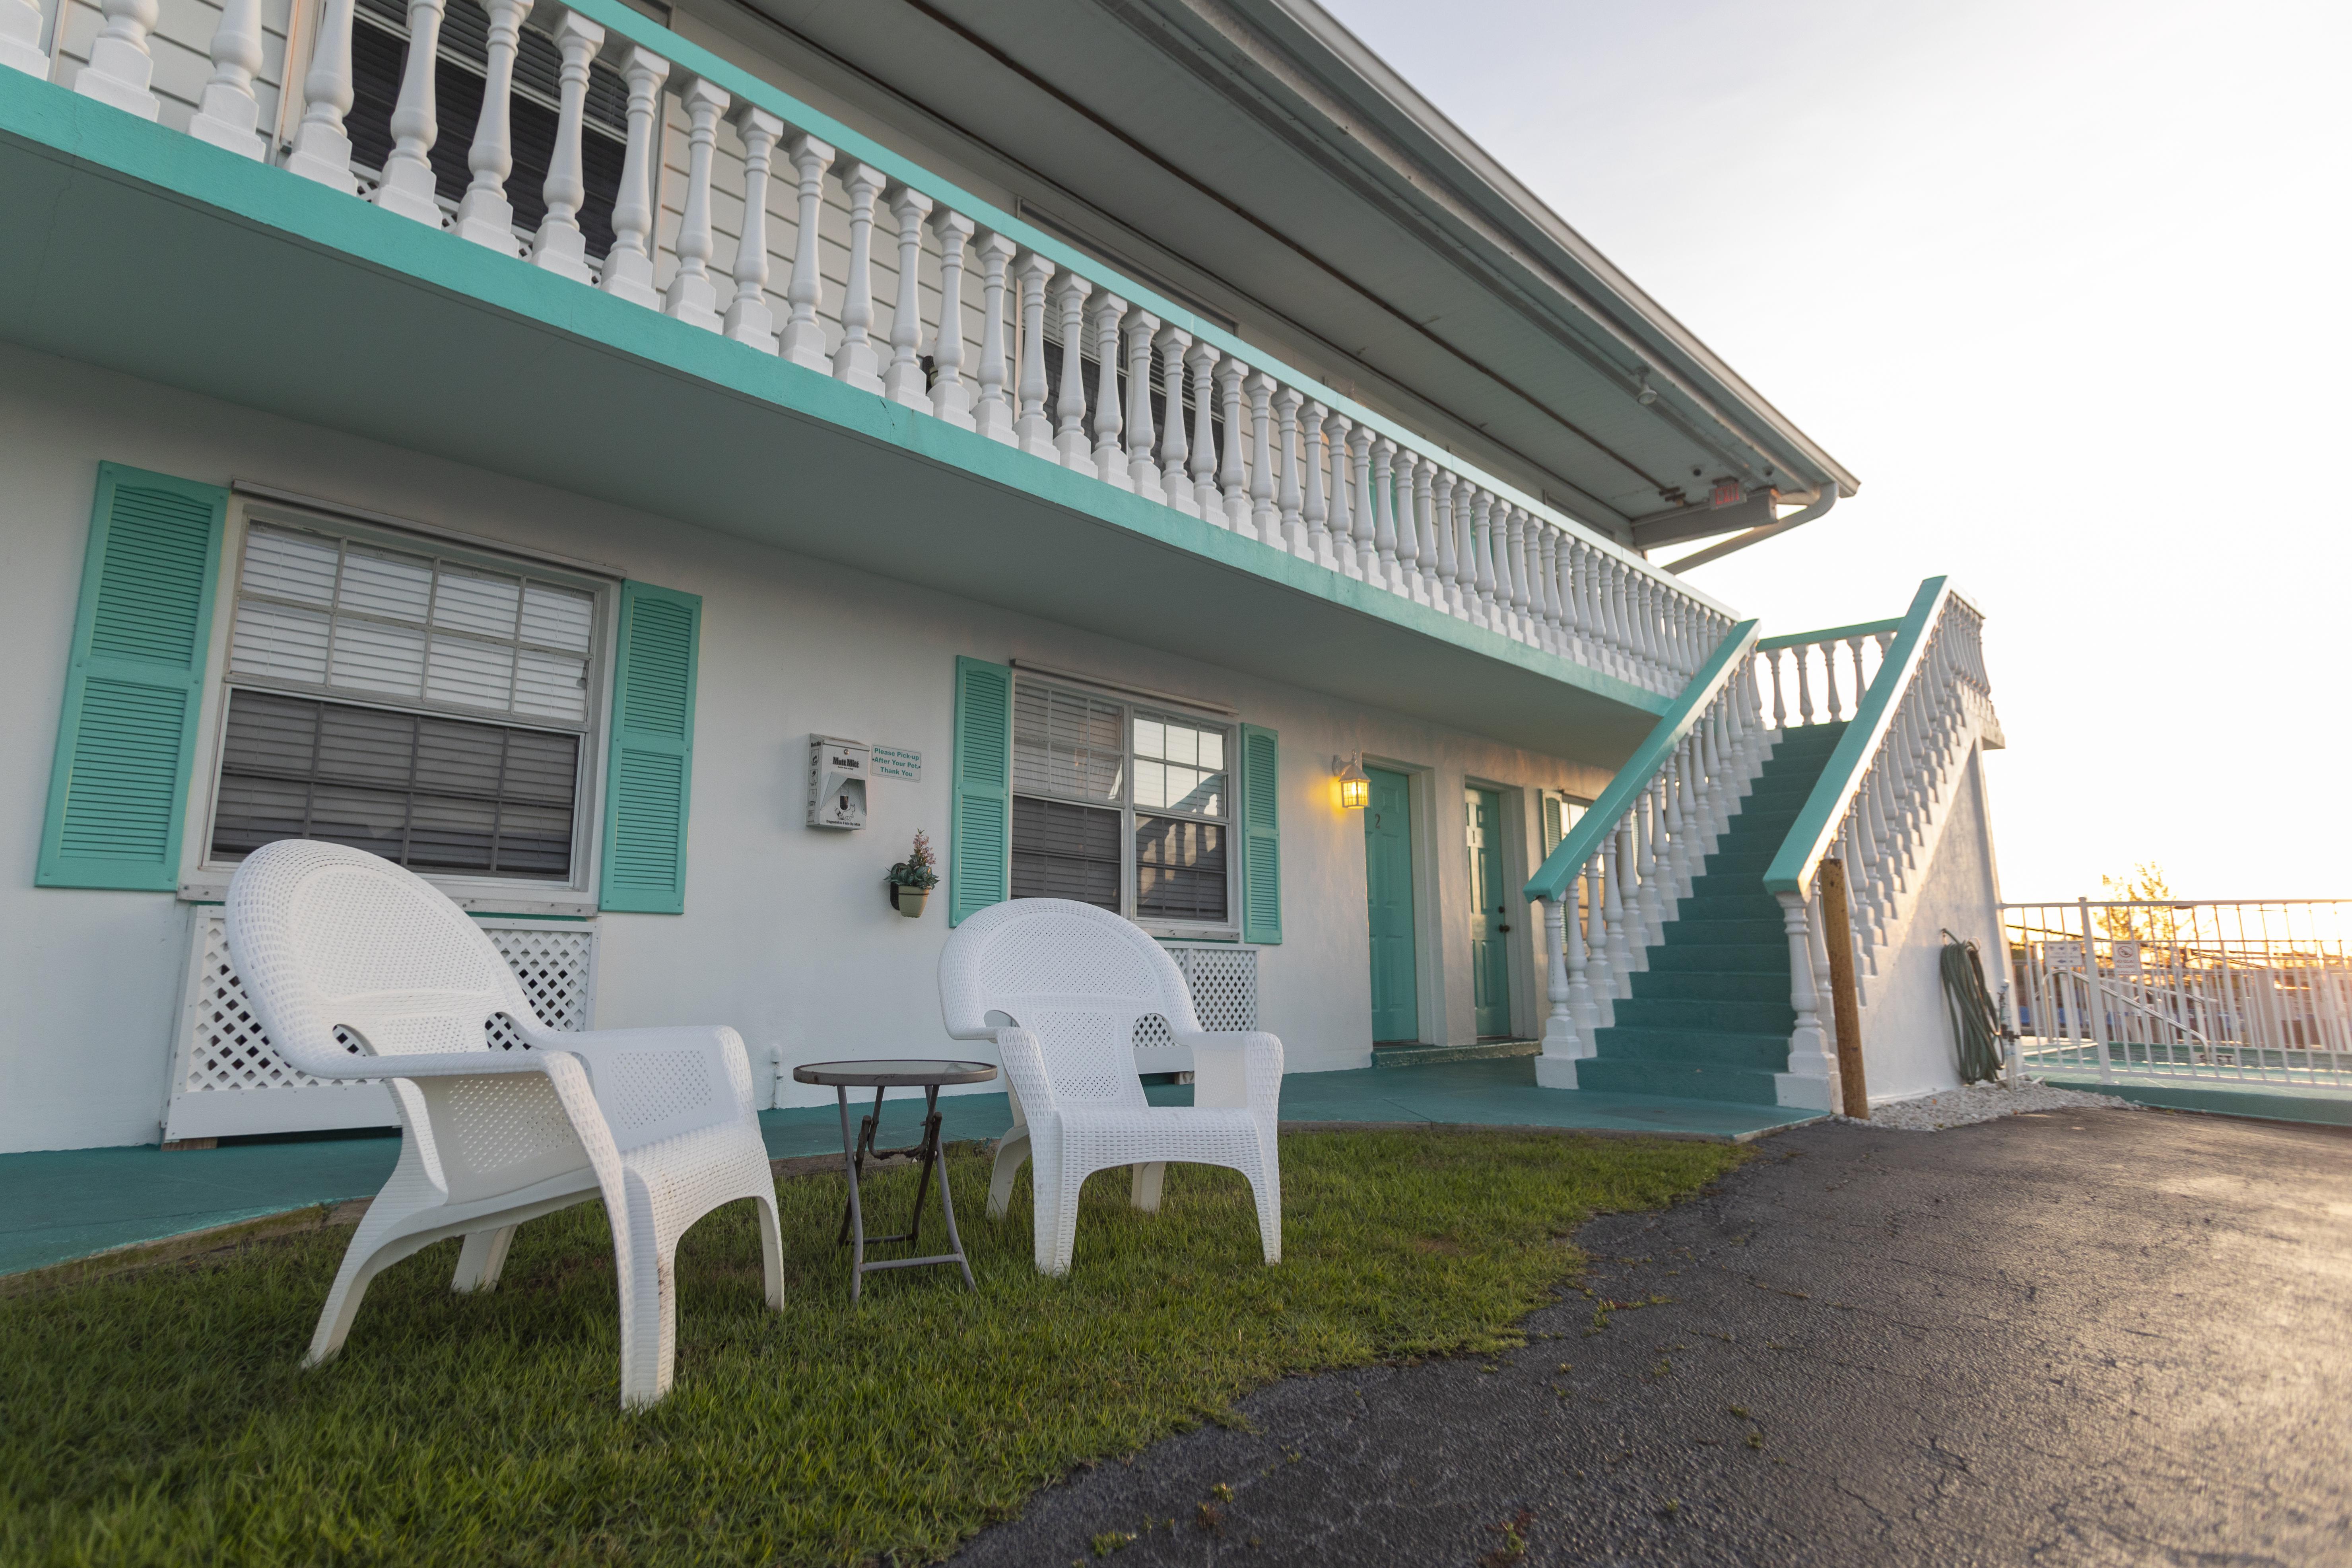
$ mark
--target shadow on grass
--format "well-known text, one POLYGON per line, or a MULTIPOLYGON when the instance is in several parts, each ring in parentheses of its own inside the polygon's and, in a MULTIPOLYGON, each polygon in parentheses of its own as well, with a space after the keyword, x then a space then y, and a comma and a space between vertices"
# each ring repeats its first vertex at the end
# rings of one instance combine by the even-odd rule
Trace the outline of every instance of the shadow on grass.
MULTIPOLYGON (((1233 1172, 1171 1165, 1160 1215, 1128 1211, 1124 1171, 1087 1184, 1071 1276, 1053 1281, 1033 1272, 1025 1176, 1004 1223, 984 1218, 985 1152, 959 1150, 951 1167, 980 1293, 967 1294, 952 1268, 869 1276, 863 1306, 848 1304, 846 1253, 833 1245, 844 1190, 837 1175, 781 1183, 788 1305, 765 1310, 751 1206, 737 1203, 709 1216, 681 1244, 677 1388, 651 1412, 620 1412, 614 1266, 601 1206, 590 1204, 524 1226, 496 1293, 452 1296, 457 1242, 431 1247, 378 1278, 341 1357, 313 1373, 297 1366, 349 1232, 338 1228, 259 1241, 229 1254, 0 1300, 0 1560, 12 1563, 844 1563, 930 1561, 1080 1461, 1127 1452, 1192 1423, 1225 1419, 1237 1394, 1287 1373, 1517 1342, 1511 1326, 1580 1262, 1565 1237, 1594 1212, 1655 1206, 1698 1188, 1743 1157, 1726 1146, 1496 1132, 1309 1133, 1284 1137, 1285 1263, 1263 1267, 1246 1184, 1233 1172)), ((895 1169, 868 1179, 869 1226, 901 1226, 913 1173, 895 1169)), ((933 1207, 924 1249, 943 1241, 933 1207)))

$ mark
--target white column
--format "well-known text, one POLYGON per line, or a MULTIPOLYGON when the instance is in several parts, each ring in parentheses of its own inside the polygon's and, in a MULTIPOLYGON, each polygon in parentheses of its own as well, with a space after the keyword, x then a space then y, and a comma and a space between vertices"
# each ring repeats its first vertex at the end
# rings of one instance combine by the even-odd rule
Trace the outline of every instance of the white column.
POLYGON ((886 396, 904 405, 929 413, 931 404, 927 378, 919 359, 921 334, 919 280, 922 222, 932 212, 932 198, 900 183, 892 183, 884 198, 897 226, 898 259, 897 286, 890 341, 893 356, 883 383, 886 396))
POLYGON ((1085 305, 1093 287, 1089 280, 1065 270, 1056 279, 1055 303, 1061 329, 1062 353, 1055 406, 1056 422, 1055 447, 1063 466, 1091 472, 1095 466, 1085 426, 1087 399, 1084 385, 1083 347, 1086 337, 1085 305))
POLYGON ((352 58, 352 0, 324 0, 310 65, 302 82, 304 111, 284 166, 291 173, 349 194, 357 194, 358 183, 351 169, 351 144, 343 121, 353 101, 352 58))
MULTIPOLYGON (((158 0, 101 0, 105 25, 90 46, 88 62, 77 74, 73 90, 149 121, 159 119, 160 102, 149 89, 154 68, 147 39, 159 16, 158 0)), ((343 110, 349 109, 349 68, 346 60, 343 110)), ((342 0, 347 18, 350 0, 342 0)))
MULTIPOLYGON (((460 237, 510 256, 522 254, 514 233, 512 208, 503 190, 512 164, 510 121, 512 73, 521 23, 530 11, 532 0, 481 0, 489 19, 483 101, 467 159, 472 179, 457 212, 455 230, 460 237)), ((706 221, 708 155, 705 150, 706 221)))
POLYGON ((825 333, 818 314, 824 300, 820 254, 823 176, 837 156, 835 147, 805 133, 795 136, 785 151, 794 168, 797 184, 797 215, 793 266, 786 294, 790 314, 781 335, 780 351, 783 357, 810 369, 823 371, 828 368, 825 333))
POLYGON ((1267 542, 1293 555, 1307 554, 1297 443, 1299 409, 1304 398, 1298 390, 1285 384, 1274 391, 1275 440, 1277 450, 1276 534, 1267 542))
POLYGON ((1327 411, 1318 401, 1307 400, 1299 414, 1301 458, 1304 476, 1304 495, 1301 513, 1305 531, 1302 555, 1328 568, 1334 564, 1328 529, 1328 510, 1325 494, 1326 460, 1323 432, 1327 411))
POLYGON ((1160 450, 1163 498, 1169 505, 1189 516, 1201 515, 1194 484, 1187 467, 1190 455, 1184 419, 1184 397, 1188 364, 1194 340, 1190 332, 1171 325, 1161 327, 1153 341, 1160 358, 1164 421, 1160 450))
POLYGON ((1272 395, 1277 384, 1266 373, 1253 372, 1244 385, 1250 401, 1250 463, 1248 532, 1265 543, 1279 547, 1278 515, 1275 504, 1272 395))
POLYGON ((652 287, 652 194, 658 121, 658 96, 670 63, 643 48, 631 47, 623 55, 620 68, 627 87, 627 135, 623 173, 612 216, 614 237, 597 282, 601 290, 650 308, 659 308, 660 299, 652 287))
MULTIPOLYGON (((1156 316, 1139 309, 1129 311, 1123 324, 1127 373, 1127 475, 1130 487, 1142 498, 1163 504, 1167 500, 1153 448, 1156 437, 1151 410, 1152 384, 1152 347, 1160 325, 1156 316)), ((1171 410, 1171 425, 1181 424, 1181 408, 1171 410)))
POLYGON ((436 178, 427 155, 437 140, 437 118, 435 86, 438 36, 444 18, 444 0, 411 0, 406 15, 410 38, 398 98, 389 123, 395 141, 372 199, 379 206, 437 228, 444 226, 444 215, 436 198, 436 178))
POLYGON ((1046 289, 1055 271, 1054 264, 1034 251, 1024 249, 1016 255, 1013 266, 1019 290, 1020 329, 1018 397, 1015 435, 1024 450, 1050 461, 1058 461, 1053 422, 1045 403, 1050 392, 1044 358, 1046 289))
POLYGON ((10 68, 47 80, 50 70, 50 58, 38 47, 43 20, 43 11, 30 0, 0 0, 0 68, 10 68))
MULTIPOLYGON (((226 0, 209 48, 212 71, 189 125, 189 134, 258 161, 266 157, 267 146, 258 131, 259 110, 252 83, 264 60, 259 0, 226 0)), ((20 0, 0 0, 0 64, 11 63, 9 29, 11 21, 33 11, 20 0)))
POLYGON ((1122 489, 1132 489, 1123 437, 1123 416, 1118 376, 1121 356, 1120 324, 1129 309, 1126 300, 1107 291, 1095 297, 1091 307, 1097 374, 1091 467, 1099 479, 1122 489))
POLYGON ((542 193, 547 211, 531 247, 530 258, 534 265, 583 283, 592 281, 578 214, 585 195, 583 161, 584 103, 591 62, 605 39, 604 27, 567 10, 559 18, 552 32, 560 56, 558 130, 542 193))
POLYGON ((782 130, 782 120, 747 101, 739 105, 731 119, 744 149, 743 216, 732 273, 734 292, 722 323, 726 336, 769 353, 777 353, 776 321, 766 294, 769 278, 768 204, 773 150, 782 130))
POLYGON ((1216 374, 1222 353, 1207 342, 1195 341, 1186 353, 1185 363, 1191 378, 1194 405, 1194 422, 1188 468, 1192 480, 1194 503, 1199 517, 1220 526, 1230 527, 1217 476, 1219 458, 1214 438, 1218 392, 1216 374))
POLYGON ((1007 338, 1007 267, 1018 248, 1012 240, 992 231, 982 231, 975 248, 982 266, 982 324, 980 361, 977 370, 978 401, 973 412, 975 427, 982 435, 1004 444, 1017 444, 1013 407, 1006 380, 1007 338))
POLYGON ((1354 540, 1355 519, 1349 493, 1350 444, 1354 427, 1351 418, 1333 412, 1326 420, 1325 432, 1329 450, 1329 538, 1332 553, 1330 564, 1348 577, 1360 580, 1362 572, 1354 540))
POLYGON ((712 331, 721 331, 724 323, 717 309, 717 288, 709 267, 715 251, 710 192, 717 124, 731 104, 730 95, 703 79, 694 78, 682 82, 679 94, 689 121, 688 181, 675 247, 678 262, 665 297, 664 311, 674 318, 712 331))
MULTIPOLYGON (((1577 1087, 1575 1063, 1590 1054, 1589 1037, 1579 1030, 1575 1004, 1575 988, 1583 979, 1584 963, 1580 933, 1559 897, 1542 901, 1547 956, 1549 1012, 1544 1029, 1542 1049, 1535 1065, 1539 1086, 1571 1089, 1577 1087)), ((1576 899, 1580 879, 1570 878, 1565 889, 1566 900, 1571 905, 1576 899)))
POLYGON ((850 246, 841 315, 842 338, 833 355, 834 377, 861 390, 879 394, 884 391, 879 358, 871 338, 874 317, 871 266, 875 205, 886 184, 884 176, 871 166, 852 162, 840 173, 850 207, 850 246))
POLYGON ((966 431, 977 428, 971 411, 971 391, 962 374, 964 338, 962 295, 966 247, 976 228, 972 219, 942 207, 934 212, 930 226, 941 256, 941 303, 933 356, 934 371, 930 396, 932 413, 943 420, 966 431))

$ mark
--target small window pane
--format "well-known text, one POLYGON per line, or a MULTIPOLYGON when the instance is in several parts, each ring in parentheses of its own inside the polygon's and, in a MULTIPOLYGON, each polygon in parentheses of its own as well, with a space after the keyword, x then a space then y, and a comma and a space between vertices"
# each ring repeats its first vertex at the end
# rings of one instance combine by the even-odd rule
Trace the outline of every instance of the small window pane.
POLYGON ((326 681, 331 620, 323 611, 250 599, 239 603, 235 619, 231 671, 273 679, 320 683, 326 681))
POLYGON ((521 584, 513 579, 444 567, 441 571, 433 604, 433 623, 436 626, 473 632, 488 637, 509 638, 516 634, 521 584))
POLYGON ((528 643, 584 654, 590 647, 594 601, 593 595, 536 583, 526 584, 522 595, 521 639, 528 643))
POLYGON ((457 705, 505 710, 511 706, 514 679, 515 649, 509 645, 489 643, 469 637, 436 635, 432 639, 425 691, 427 700, 457 705))
POLYGON ((340 550, 334 540, 257 526, 250 532, 247 547, 244 583, 245 591, 324 607, 332 603, 340 550))
POLYGON ((1123 786, 1124 713, 1117 704, 1024 682, 1015 685, 1014 784, 1019 792, 1094 801, 1118 801, 1123 786))
POLYGON ((1217 728, 1201 731, 1199 741, 1200 746, 1199 762, 1203 768, 1221 770, 1225 767, 1224 748, 1224 732, 1217 728))
POLYGON ((1012 853, 1012 891, 1014 898, 1061 898, 1091 904, 1118 913, 1120 908, 1120 815, 1118 811, 1017 796, 1013 803, 1013 835, 1012 853))
POLYGON ((419 696, 423 684, 425 637, 422 630, 346 618, 339 622, 330 675, 330 684, 413 698, 419 696))
POLYGON ((1165 749, 1167 726, 1163 722, 1139 714, 1134 721, 1135 750, 1139 757, 1164 757, 1168 754, 1165 749))
POLYGON ((585 717, 587 665, 583 659, 525 648, 518 654, 513 707, 517 714, 576 721, 585 717))
POLYGON ((432 595, 433 573, 430 562, 353 546, 347 550, 339 605, 344 609, 422 624, 426 619, 432 595))
POLYGON ((1223 825, 1170 818, 1139 818, 1137 828, 1137 918, 1222 923, 1227 920, 1226 828, 1223 825))

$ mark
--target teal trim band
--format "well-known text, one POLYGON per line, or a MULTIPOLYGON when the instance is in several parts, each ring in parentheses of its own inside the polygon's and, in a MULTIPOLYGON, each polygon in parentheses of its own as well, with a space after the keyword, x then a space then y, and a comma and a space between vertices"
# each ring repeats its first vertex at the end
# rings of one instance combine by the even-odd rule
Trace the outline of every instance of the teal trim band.
POLYGON ((1792 647, 1810 646, 1831 641, 1842 641, 1855 637, 1898 631, 1905 623, 1900 616, 1874 622, 1766 638, 1757 643, 1757 652, 1768 652, 1792 647))
POLYGON ((1603 792, 1525 885, 1524 895, 1529 901, 1559 899, 1570 882, 1671 756, 1674 750, 1695 727, 1718 692, 1738 674, 1755 644, 1759 622, 1750 618, 1733 628, 1603 792))
POLYGON ((1898 693, 1907 686, 1949 593, 1947 577, 1927 578, 1917 590, 1885 659, 1764 877, 1764 887, 1769 892, 1803 894, 1843 813, 1845 801, 1893 721, 1898 693))

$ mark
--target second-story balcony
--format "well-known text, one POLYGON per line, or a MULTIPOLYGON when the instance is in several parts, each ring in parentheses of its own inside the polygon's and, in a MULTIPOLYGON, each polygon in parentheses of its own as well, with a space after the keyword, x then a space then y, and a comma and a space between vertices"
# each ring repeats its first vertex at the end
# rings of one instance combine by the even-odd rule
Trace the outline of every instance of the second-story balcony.
POLYGON ((152 5, 109 0, 107 26, 69 83, 0 69, 0 204, 40 219, 0 231, 0 331, 21 342, 380 440, 1556 752, 1572 730, 1584 755, 1628 752, 1731 626, 1731 612, 1548 502, 679 35, 613 0, 550 5, 327 0, 272 136, 256 85, 268 45, 260 0, 202 8, 204 79, 179 116, 160 114, 152 5))

